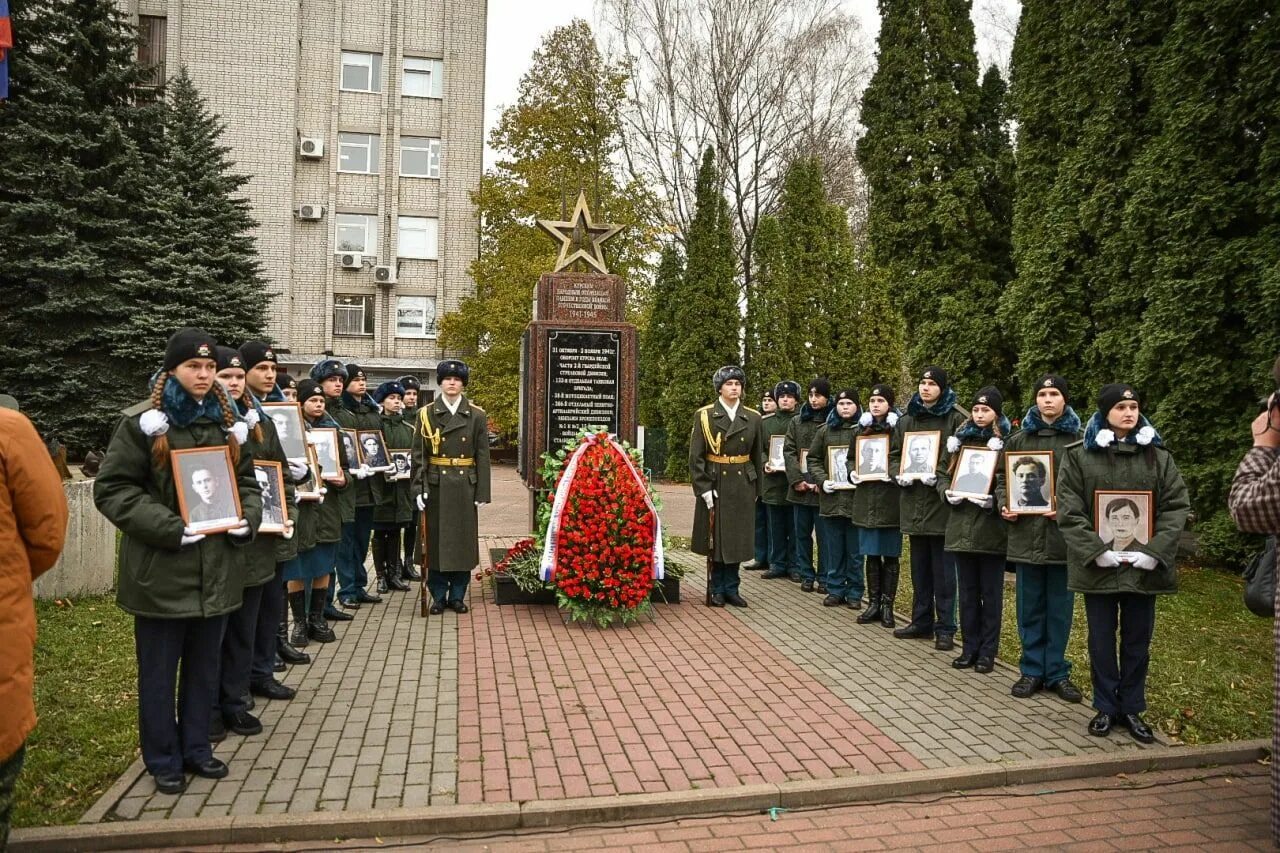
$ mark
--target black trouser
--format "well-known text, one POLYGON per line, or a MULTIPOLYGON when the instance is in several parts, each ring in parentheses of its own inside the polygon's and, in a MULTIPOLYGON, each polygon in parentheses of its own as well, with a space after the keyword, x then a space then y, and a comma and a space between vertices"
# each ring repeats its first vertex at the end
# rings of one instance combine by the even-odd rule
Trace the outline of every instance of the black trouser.
POLYGON ((912 626, 939 634, 954 634, 956 629, 955 618, 956 584, 955 564, 952 555, 944 551, 944 536, 910 535, 911 574, 913 586, 912 626))
POLYGON ((221 645, 219 683, 218 706, 224 717, 248 711, 244 697, 248 693, 256 632, 263 591, 269 583, 244 588, 242 608, 229 614, 226 619, 226 627, 221 645))
POLYGON ((268 682, 274 678, 274 665, 277 654, 277 639, 281 622, 284 616, 285 601, 283 576, 284 564, 277 562, 273 579, 263 586, 253 644, 250 682, 256 684, 268 682))
POLYGON ((200 763, 212 757, 209 734, 211 716, 218 692, 219 648, 227 617, 163 619, 135 615, 135 639, 138 670, 139 733, 143 758, 149 774, 182 774, 184 763, 200 763), (175 720, 175 687, 178 692, 175 720))
POLYGON ((995 659, 998 649, 1002 617, 1005 556, 1001 555, 953 553, 957 573, 961 623, 963 634, 962 654, 995 659))
POLYGON ((419 522, 419 511, 414 509, 411 516, 411 521, 404 527, 403 540, 403 561, 411 564, 415 562, 415 547, 417 538, 419 522))
POLYGON ((1149 650, 1154 628, 1156 596, 1133 593, 1096 594, 1086 592, 1084 599, 1088 628, 1088 643, 1093 691, 1093 705, 1097 710, 1112 714, 1137 714, 1146 710, 1145 685, 1150 659, 1149 650), (1117 629, 1119 633, 1119 657, 1117 661, 1117 629))

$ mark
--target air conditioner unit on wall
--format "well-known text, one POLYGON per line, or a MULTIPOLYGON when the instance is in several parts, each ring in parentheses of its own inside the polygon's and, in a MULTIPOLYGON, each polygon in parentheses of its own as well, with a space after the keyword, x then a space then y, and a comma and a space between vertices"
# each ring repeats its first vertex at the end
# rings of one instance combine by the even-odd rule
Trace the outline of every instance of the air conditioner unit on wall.
POLYGON ((324 205, 312 204, 300 204, 296 210, 296 217, 302 220, 313 221, 319 220, 323 217, 325 210, 324 205))
POLYGON ((324 142, 322 138, 318 137, 301 136, 299 141, 298 152, 300 157, 307 159, 321 159, 324 155, 324 142))
POLYGON ((364 264, 364 259, 362 254, 358 253, 340 253, 339 258, 340 266, 345 269, 350 269, 357 270, 362 268, 364 264))
POLYGON ((380 265, 374 267, 374 278, 376 283, 384 285, 388 285, 395 284, 397 280, 396 267, 389 265, 380 265))

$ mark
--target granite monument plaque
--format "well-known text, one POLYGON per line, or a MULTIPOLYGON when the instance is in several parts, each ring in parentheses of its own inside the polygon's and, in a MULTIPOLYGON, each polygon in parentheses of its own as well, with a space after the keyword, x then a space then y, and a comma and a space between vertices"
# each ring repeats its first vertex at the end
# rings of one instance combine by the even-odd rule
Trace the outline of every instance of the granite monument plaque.
POLYGON ((546 380, 548 412, 544 447, 557 447, 572 439, 582 428, 599 426, 617 434, 620 424, 620 400, 619 387, 621 342, 618 331, 552 330, 548 332, 548 349, 546 363, 546 380))

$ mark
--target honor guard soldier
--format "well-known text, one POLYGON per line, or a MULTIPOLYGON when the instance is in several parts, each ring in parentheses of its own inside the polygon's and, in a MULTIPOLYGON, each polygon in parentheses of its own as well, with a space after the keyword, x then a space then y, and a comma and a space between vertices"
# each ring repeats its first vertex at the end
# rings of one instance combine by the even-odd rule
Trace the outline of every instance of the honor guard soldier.
POLYGON ((754 555, 754 508, 762 486, 764 459, 762 421, 760 413, 741 404, 746 373, 738 366, 725 366, 715 372, 712 383, 720 398, 716 402, 697 410, 690 439, 689 464, 691 480, 696 496, 692 551, 712 558, 709 606, 720 607, 729 604, 744 608, 748 604, 739 593, 739 565, 754 555), (714 531, 710 525, 714 510, 714 531))
MULTIPOLYGON (((403 540, 403 554, 399 576, 401 581, 419 581, 423 579, 414 566, 414 557, 419 517, 415 503, 412 507, 410 522, 404 527, 403 540)), ((421 382, 415 375, 407 374, 397 380, 404 389, 403 399, 404 403, 403 417, 405 424, 414 425, 421 397, 421 382)))
POLYGON ((468 612, 465 597, 472 571, 479 563, 478 507, 490 502, 490 472, 487 415, 462 394, 469 377, 469 368, 463 361, 448 359, 437 365, 437 382, 441 392, 435 401, 419 408, 413 435, 413 492, 418 510, 427 514, 427 574, 426 583, 433 600, 430 612, 439 615, 447 606, 460 614, 468 612))

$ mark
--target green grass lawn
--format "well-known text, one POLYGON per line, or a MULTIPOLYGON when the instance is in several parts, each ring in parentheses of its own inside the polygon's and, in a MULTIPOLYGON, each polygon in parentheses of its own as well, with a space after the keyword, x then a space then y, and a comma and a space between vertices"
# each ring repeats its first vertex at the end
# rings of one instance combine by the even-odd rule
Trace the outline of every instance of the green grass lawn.
MULTIPOLYGON (((1179 573, 1179 593, 1159 597, 1147 690, 1149 708, 1145 719, 1168 734, 1190 744, 1269 737, 1272 731, 1274 639, 1272 621, 1256 617, 1245 609, 1242 599, 1243 582, 1240 577, 1211 569, 1183 565, 1179 573)), ((1086 704, 1091 691, 1083 598, 1077 595, 1074 623, 1066 657, 1073 662, 1072 678, 1086 694, 1086 704)), ((1016 668, 1021 654, 1015 618, 1014 589, 1006 587, 999 657, 1016 668)), ((896 610, 909 613, 912 592, 906 553, 896 610)))
POLYGON ((14 827, 74 823, 129 766, 137 752, 136 668, 132 618, 115 606, 113 596, 80 599, 71 604, 37 601, 38 637, 35 658, 38 726, 28 739, 25 765, 18 783, 12 820, 14 827))

